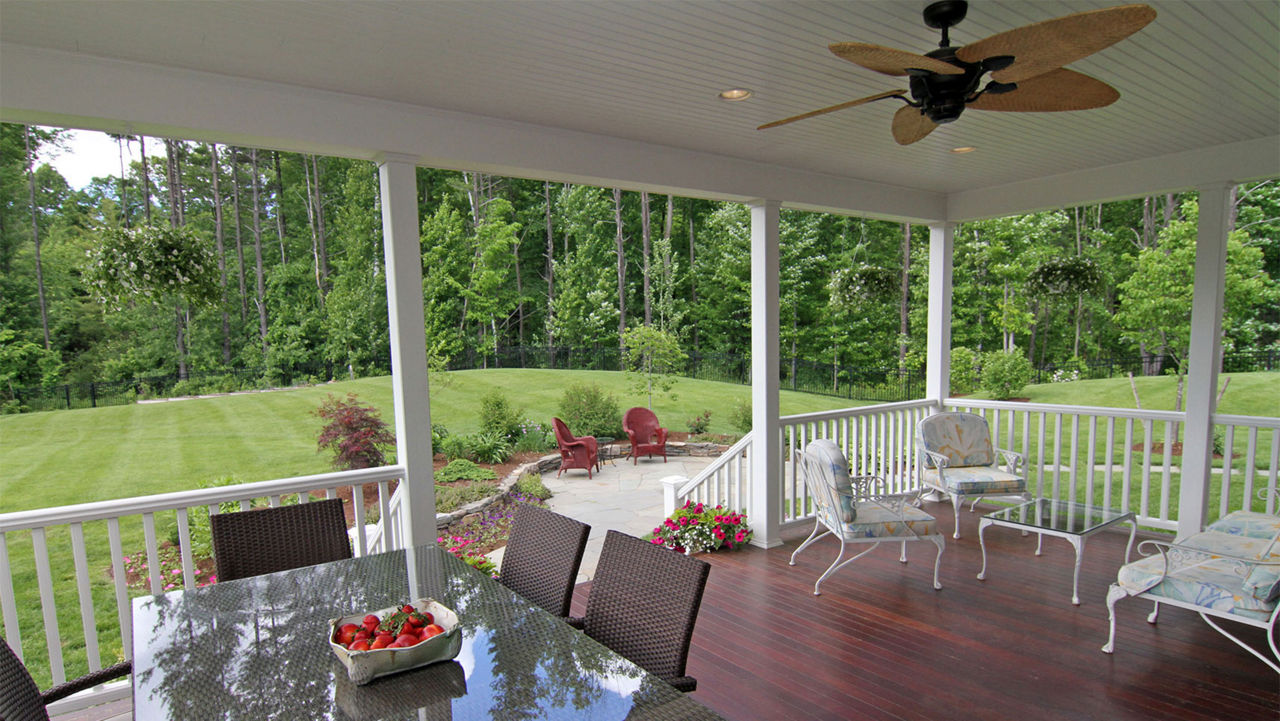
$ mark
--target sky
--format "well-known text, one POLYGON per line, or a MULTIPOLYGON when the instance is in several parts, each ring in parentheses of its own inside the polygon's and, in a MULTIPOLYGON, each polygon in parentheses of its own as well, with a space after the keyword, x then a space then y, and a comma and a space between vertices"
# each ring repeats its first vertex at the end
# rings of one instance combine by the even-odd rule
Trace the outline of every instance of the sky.
MULTIPOLYGON (((51 164, 63 177, 73 189, 82 189, 95 177, 120 177, 119 149, 116 142, 105 133, 93 131, 71 130, 64 134, 63 149, 42 148, 38 156, 39 162, 51 164)), ((129 154, 126 158, 126 163, 141 159, 138 143, 129 143, 129 154)), ((163 148, 163 144, 156 140, 154 144, 148 142, 148 147, 163 148)))

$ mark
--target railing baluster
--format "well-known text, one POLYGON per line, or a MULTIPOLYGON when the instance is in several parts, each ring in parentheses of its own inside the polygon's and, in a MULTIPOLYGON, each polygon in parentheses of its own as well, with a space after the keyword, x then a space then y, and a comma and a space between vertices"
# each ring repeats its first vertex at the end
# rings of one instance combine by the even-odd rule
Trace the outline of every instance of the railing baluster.
POLYGON ((1161 479, 1160 520, 1169 520, 1170 494, 1172 467, 1172 447, 1177 440, 1173 422, 1166 421, 1164 427, 1164 437, 1161 479))
POLYGON ((1242 505, 1244 510, 1251 511, 1255 492, 1254 487, 1256 472, 1256 464, 1255 460, 1257 445, 1258 430, 1256 426, 1251 426, 1248 431, 1247 442, 1245 477, 1244 496, 1242 505))
POLYGON ((356 532, 357 555, 362 556, 368 555, 368 548, 366 538, 364 500, 364 484, 357 484, 352 486, 353 515, 356 532))
POLYGON ((1149 516, 1149 504, 1151 473, 1151 462, 1154 422, 1150 419, 1143 419, 1143 454, 1139 516, 1149 516))
MULTIPOLYGON (((1235 425, 1226 423, 1224 437, 1224 454, 1221 486, 1220 491, 1219 518, 1226 516, 1229 511, 1230 490, 1231 478, 1233 474, 1233 450, 1235 425)), ((1273 461, 1272 468, 1276 466, 1273 461)))
POLYGON ((1131 491, 1132 452, 1134 419, 1127 417, 1125 425, 1125 436, 1124 447, 1122 451, 1123 464, 1122 473, 1122 491, 1123 497, 1121 507, 1123 511, 1128 511, 1132 508, 1131 491))
MULTIPOLYGON (((1272 433, 1270 448, 1268 483, 1267 487, 1271 490, 1266 502, 1266 513, 1275 515, 1277 504, 1277 483, 1280 473, 1280 429, 1275 429, 1272 433)), ((1226 446, 1226 456, 1229 460, 1230 446, 1226 446)))
POLYGON ((0 615, 4 622, 6 640, 20 660, 23 658, 20 629, 17 616, 15 595, 12 578, 12 569, 9 558, 6 533, 0 533, 0 615))
POLYGON ((1060 481, 1062 462, 1061 452, 1062 440, 1062 413, 1054 413, 1053 463, 1053 471, 1052 475, 1053 493, 1053 498, 1057 499, 1061 498, 1060 481))
POLYGON ((269 507, 276 508, 280 507, 281 503, 281 499, 280 495, 270 495, 268 498, 269 503, 269 507))
MULTIPOLYGON (((1097 416, 1089 416, 1087 448, 1085 467, 1085 505, 1094 505, 1094 488, 1095 482, 1094 478, 1096 457, 1096 442, 1097 416)), ((1103 507, 1108 504, 1102 503, 1103 507)))
POLYGON ((188 508, 177 508, 176 515, 179 536, 180 552, 184 588, 189 590, 196 587, 195 565, 191 550, 191 534, 188 519, 188 508))
POLYGON ((1045 438, 1045 422, 1046 414, 1041 411, 1038 415, 1037 467, 1037 495, 1044 497, 1044 486, 1045 482, 1044 475, 1045 458, 1044 454, 1045 438))
POLYGON ((251 500, 245 499, 240 501, 240 507, 241 511, 247 511, 251 509, 251 500))
POLYGON ((131 628, 131 612, 128 594, 126 572, 124 567, 121 537, 118 517, 107 518, 109 544, 112 561, 112 571, 117 610, 117 616, 121 633, 122 646, 126 660, 132 659, 131 628))
POLYGON ((148 562, 148 571, 153 595, 159 595, 163 593, 163 582, 158 554, 158 544, 153 513, 144 513, 143 518, 144 535, 148 562))
POLYGON ((1112 493, 1113 489, 1113 481, 1114 443, 1115 417, 1107 417, 1105 449, 1103 458, 1104 468, 1104 501, 1101 505, 1112 506, 1114 502, 1112 493))
POLYGON ((1079 426, 1079 422, 1080 418, 1078 414, 1072 414, 1071 435, 1069 457, 1070 468, 1069 475, 1068 501, 1076 502, 1077 494, 1076 488, 1078 480, 1079 450, 1078 444, 1079 426))
POLYGON ((102 669, 88 565, 83 529, 83 524, 74 521, 70 526, 73 559, 81 614, 82 629, 85 639, 85 649, 90 672, 102 669))
POLYGON ((330 487, 325 489, 325 498, 328 500, 336 499, 339 498, 338 491, 337 487, 330 487))
POLYGON ((62 656, 60 635, 54 595, 45 529, 41 527, 30 530, 36 567, 37 580, 52 680, 55 685, 66 682, 65 670, 62 656))

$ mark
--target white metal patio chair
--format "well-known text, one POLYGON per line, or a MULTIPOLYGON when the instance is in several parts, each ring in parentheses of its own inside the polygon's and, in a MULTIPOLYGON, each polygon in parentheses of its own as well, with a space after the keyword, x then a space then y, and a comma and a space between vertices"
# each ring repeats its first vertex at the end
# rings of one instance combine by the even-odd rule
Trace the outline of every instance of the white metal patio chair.
POLYGON ((938 577, 940 558, 946 544, 935 518, 912 504, 918 498, 916 493, 884 493, 885 481, 875 476, 851 477, 847 459, 836 444, 826 439, 818 439, 808 444, 800 458, 800 470, 814 504, 815 524, 813 532, 792 554, 789 565, 794 565, 798 554, 826 535, 833 534, 840 542, 840 553, 827 570, 815 582, 814 595, 820 595, 821 583, 841 568, 873 550, 883 541, 901 541, 901 562, 906 563, 906 542, 928 540, 937 545, 933 581, 934 589, 942 589, 938 577), (871 543, 871 547, 849 558, 844 558, 847 545, 871 543))
POLYGON ((922 483, 951 498, 955 515, 954 539, 960 539, 959 509, 965 499, 972 498, 971 511, 979 498, 986 496, 1012 496, 1030 500, 1024 473, 1025 457, 1018 453, 994 447, 986 419, 979 415, 957 412, 940 412, 922 419, 917 426, 918 443, 923 457, 920 466, 922 483), (997 454, 1004 457, 1004 465, 1001 469, 997 454))

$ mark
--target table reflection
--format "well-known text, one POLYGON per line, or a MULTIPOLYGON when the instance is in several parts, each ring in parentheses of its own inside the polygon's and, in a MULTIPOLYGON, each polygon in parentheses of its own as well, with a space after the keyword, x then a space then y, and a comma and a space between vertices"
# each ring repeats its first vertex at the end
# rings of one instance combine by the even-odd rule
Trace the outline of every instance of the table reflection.
POLYGON ((134 600, 134 702, 136 719, 224 719, 228 721, 274 719, 530 719, 719 718, 714 714, 555 617, 535 607, 442 550, 426 546, 134 600), (327 623, 332 618, 400 604, 421 597, 433 597, 459 614, 463 643, 456 660, 382 678, 361 687, 354 686, 327 644, 327 623))

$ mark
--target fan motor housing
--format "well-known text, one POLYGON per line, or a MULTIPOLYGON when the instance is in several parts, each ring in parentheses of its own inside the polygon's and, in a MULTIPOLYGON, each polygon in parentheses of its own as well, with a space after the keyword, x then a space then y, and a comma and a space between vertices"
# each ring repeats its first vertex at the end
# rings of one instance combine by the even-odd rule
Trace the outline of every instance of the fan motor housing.
POLYGON ((914 100, 921 104, 922 110, 933 122, 940 124, 952 122, 960 116, 965 107, 965 101, 977 91, 984 70, 981 65, 963 62, 957 58, 954 47, 943 47, 930 52, 925 55, 964 69, 964 74, 947 75, 925 71, 910 70, 909 87, 914 100))

